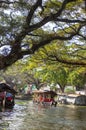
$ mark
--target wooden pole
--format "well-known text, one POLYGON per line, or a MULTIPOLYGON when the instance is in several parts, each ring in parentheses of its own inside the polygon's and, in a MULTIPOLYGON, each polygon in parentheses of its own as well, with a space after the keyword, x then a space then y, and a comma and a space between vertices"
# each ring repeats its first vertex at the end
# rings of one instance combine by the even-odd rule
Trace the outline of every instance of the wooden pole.
POLYGON ((3 101, 2 105, 3 103, 3 108, 5 108, 6 96, 6 92, 5 90, 4 94, 5 92, 3 101))

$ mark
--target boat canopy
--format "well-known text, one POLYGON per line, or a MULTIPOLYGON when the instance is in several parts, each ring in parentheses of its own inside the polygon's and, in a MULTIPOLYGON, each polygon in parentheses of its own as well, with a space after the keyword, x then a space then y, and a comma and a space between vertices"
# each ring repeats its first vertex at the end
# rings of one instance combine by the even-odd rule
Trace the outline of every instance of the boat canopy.
POLYGON ((37 90, 32 93, 34 94, 49 94, 55 96, 57 95, 57 93, 53 91, 47 91, 37 90))

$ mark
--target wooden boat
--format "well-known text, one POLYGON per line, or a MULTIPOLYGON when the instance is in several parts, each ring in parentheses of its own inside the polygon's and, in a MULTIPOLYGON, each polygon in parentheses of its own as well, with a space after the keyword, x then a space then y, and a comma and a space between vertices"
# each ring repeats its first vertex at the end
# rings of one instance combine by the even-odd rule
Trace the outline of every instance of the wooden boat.
POLYGON ((40 104, 46 106, 46 105, 50 106, 54 105, 55 107, 57 104, 57 103, 54 98, 57 94, 55 93, 57 92, 51 91, 42 91, 36 90, 38 91, 34 91, 33 94, 33 102, 38 103, 36 104, 40 104))
POLYGON ((0 106, 6 108, 12 108, 13 107, 15 103, 14 102, 15 95, 17 92, 15 90, 5 83, 0 83, 0 106))

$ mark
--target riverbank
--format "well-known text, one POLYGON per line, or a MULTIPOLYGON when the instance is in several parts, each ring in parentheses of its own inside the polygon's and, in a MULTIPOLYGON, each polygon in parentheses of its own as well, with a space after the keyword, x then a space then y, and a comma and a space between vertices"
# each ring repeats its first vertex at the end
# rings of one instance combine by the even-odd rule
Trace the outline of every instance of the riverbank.
POLYGON ((19 94, 21 95, 17 95, 16 94, 15 99, 24 100, 31 100, 32 99, 32 95, 28 94, 19 94))

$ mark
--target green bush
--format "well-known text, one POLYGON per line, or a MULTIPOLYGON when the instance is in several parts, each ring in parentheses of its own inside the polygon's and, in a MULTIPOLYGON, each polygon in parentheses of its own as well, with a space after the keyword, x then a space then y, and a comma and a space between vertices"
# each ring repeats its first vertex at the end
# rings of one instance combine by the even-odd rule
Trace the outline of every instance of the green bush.
POLYGON ((75 93, 75 90, 70 88, 66 88, 68 89, 65 89, 65 93, 72 94, 70 93, 75 93))

